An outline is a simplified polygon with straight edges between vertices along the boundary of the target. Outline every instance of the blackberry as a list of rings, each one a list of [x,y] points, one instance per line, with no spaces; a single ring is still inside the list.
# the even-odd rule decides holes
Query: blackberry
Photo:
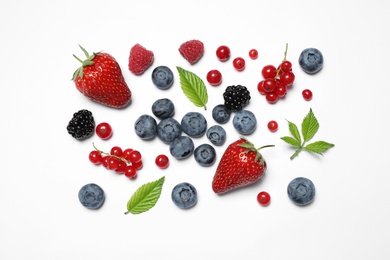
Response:
[[[225,100],[224,104],[229,110],[234,111],[239,111],[243,109],[249,102],[251,98],[250,93],[245,86],[239,85],[233,85],[227,87],[223,95],[224,100]]]
[[[85,109],[81,110],[77,111],[79,112],[74,113],[72,118],[69,122],[67,128],[68,133],[73,137],[78,140],[83,140],[87,138],[93,134],[95,127],[95,122],[93,117],[92,112],[89,111]]]

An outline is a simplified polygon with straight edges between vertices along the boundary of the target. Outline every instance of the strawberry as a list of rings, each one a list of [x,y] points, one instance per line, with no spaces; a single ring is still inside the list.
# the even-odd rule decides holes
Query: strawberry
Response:
[[[204,45],[201,41],[197,40],[192,40],[185,42],[179,47],[179,51],[182,56],[192,65],[195,63],[203,56],[204,52]]]
[[[217,194],[221,194],[256,182],[264,175],[266,168],[266,163],[258,150],[266,147],[270,147],[274,145],[270,145],[264,146],[256,149],[252,143],[243,138],[241,138],[228,146],[223,155],[220,161],[212,182],[212,189]]]
[[[82,47],[80,47],[86,56],[86,60],[83,61],[74,55],[73,56],[83,64],[75,71],[72,78],[75,83],[77,89],[86,97],[94,101],[107,106],[117,108],[122,108],[129,104],[132,94],[123,77],[120,66],[112,56],[103,52],[98,52],[91,55]]]
[[[151,51],[146,49],[146,48],[139,44],[135,44],[131,49],[130,51],[128,67],[130,71],[136,75],[140,75],[144,73],[152,64],[154,59],[154,53]]]

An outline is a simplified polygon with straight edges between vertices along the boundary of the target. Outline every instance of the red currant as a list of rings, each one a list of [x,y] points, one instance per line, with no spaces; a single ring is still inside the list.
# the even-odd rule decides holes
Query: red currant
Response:
[[[124,150],[122,156],[125,160],[130,161],[130,155],[134,150],[130,148],[128,148]]]
[[[276,70],[275,66],[271,65],[267,65],[265,66],[264,66],[261,72],[264,79],[271,78],[275,78],[277,74],[277,68]]]
[[[110,156],[107,160],[107,168],[111,170],[116,170],[118,166],[118,159],[114,157]]]
[[[277,102],[279,98],[277,94],[273,92],[269,93],[266,94],[266,99],[268,103],[273,104]]]
[[[108,159],[111,157],[109,156],[103,156],[101,162],[102,160],[102,165],[106,168],[108,168]]]
[[[268,78],[263,81],[263,88],[267,93],[272,92],[274,91],[276,87],[276,83],[274,79],[273,79]]]
[[[163,169],[167,168],[169,165],[169,159],[166,155],[162,154],[161,154],[157,156],[155,160],[156,165],[160,168]]]
[[[133,166],[138,170],[142,169],[143,165],[143,163],[141,159],[140,161],[132,163]]]
[[[275,93],[280,97],[284,97],[285,96],[287,92],[287,88],[285,84],[283,84],[279,83],[279,85],[278,83],[275,89]]]
[[[245,66],[245,60],[243,58],[239,57],[238,57],[233,60],[233,64],[234,68],[238,71],[240,71],[244,70]]]
[[[302,95],[305,100],[307,101],[311,100],[313,95],[311,90],[307,89],[306,89],[302,91]]]
[[[222,81],[222,74],[217,70],[210,70],[207,75],[207,80],[210,84],[210,85],[214,86],[218,86]]]
[[[292,85],[295,79],[295,74],[294,76],[293,72],[289,71],[285,71],[280,74],[280,82],[286,85],[287,87]]]
[[[134,166],[130,165],[129,165],[125,167],[124,171],[124,175],[129,178],[131,179],[135,178],[137,174],[137,170]]]
[[[284,60],[279,66],[279,67],[283,72],[288,71],[292,71],[292,65],[290,61]]]
[[[111,148],[110,154],[113,155],[117,156],[118,157],[122,157],[123,153],[122,149],[118,146],[115,146]]]
[[[260,192],[257,196],[257,200],[258,202],[261,206],[268,206],[270,203],[271,198],[269,194],[270,193],[268,193],[264,191]]]
[[[128,165],[122,160],[118,160],[118,165],[116,169],[115,168],[115,172],[122,174],[124,173],[125,167]]]
[[[90,162],[91,162],[96,165],[100,165],[102,162],[102,156],[100,152],[96,150],[94,150],[90,152],[89,157]]]
[[[258,51],[255,49],[251,49],[249,52],[249,57],[252,59],[257,59],[258,57]]]
[[[229,47],[228,47],[224,45],[223,45],[219,47],[218,47],[216,51],[217,58],[221,61],[223,62],[227,61],[230,57],[230,51]]]
[[[132,163],[136,163],[140,161],[141,161],[142,157],[141,153],[139,151],[135,150],[133,150],[129,155],[129,156],[128,160]]]
[[[272,120],[270,121],[269,121],[267,125],[268,129],[272,132],[276,132],[278,128],[278,123],[276,121]]]
[[[99,124],[96,126],[96,133],[101,139],[105,140],[109,139],[112,135],[113,134],[111,126],[108,123],[104,122]]]
[[[264,82],[264,80],[263,80],[259,82],[257,86],[257,88],[260,94],[265,95],[266,93],[266,92],[263,86]]]

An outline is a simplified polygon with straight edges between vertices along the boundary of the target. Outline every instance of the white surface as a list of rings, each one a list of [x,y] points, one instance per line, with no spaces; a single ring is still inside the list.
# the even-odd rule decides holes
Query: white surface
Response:
[[[387,26],[390,20],[386,1],[340,1],[336,3],[305,1],[91,1],[11,1],[5,0],[0,10],[1,40],[0,56],[2,99],[0,103],[1,112],[0,239],[0,260],[29,259],[286,259],[390,259],[388,243],[390,234],[388,148],[389,88],[388,84],[389,38]],[[250,138],[256,145],[276,144],[262,152],[268,163],[267,175],[256,185],[219,197],[211,191],[211,183],[217,164],[210,168],[202,168],[191,158],[180,162],[172,158],[168,170],[159,170],[154,164],[154,157],[160,153],[170,154],[167,146],[158,139],[146,143],[135,136],[133,125],[139,115],[151,112],[150,107],[157,98],[170,97],[175,103],[177,120],[188,111],[205,111],[191,104],[181,91],[175,66],[181,66],[204,78],[209,69],[218,69],[223,73],[224,81],[221,87],[208,87],[209,101],[205,115],[210,125],[214,123],[211,114],[211,108],[220,103],[223,90],[228,84],[244,84],[252,91],[252,101],[247,108],[255,112],[258,119],[258,129]],[[131,106],[123,110],[110,109],[89,101],[78,92],[70,78],[78,63],[71,54],[82,56],[78,43],[90,51],[106,51],[117,59],[134,97]],[[279,137],[289,134],[286,119],[299,124],[311,106],[320,123],[320,128],[315,137],[337,145],[320,158],[303,152],[291,162],[289,157],[293,152]],[[142,152],[145,166],[134,181],[93,166],[87,157],[93,142],[104,151],[115,145],[136,148]],[[296,80],[286,99],[270,106],[256,90],[262,66],[269,64],[277,65],[282,58],[286,41],[289,45],[288,59],[292,61]],[[167,65],[174,70],[176,82],[169,91],[162,91],[153,86],[150,79],[151,67],[143,76],[135,76],[126,69],[129,50],[136,42],[155,52],[154,66]],[[114,138],[104,142],[95,136],[84,142],[75,141],[66,133],[66,126],[73,113],[82,108],[91,109],[97,122],[108,121],[114,128]],[[161,197],[154,208],[140,215],[125,215],[127,201],[138,186],[166,175]],[[302,208],[289,202],[286,191],[288,182],[299,176],[309,177],[317,187],[317,195],[312,205]],[[199,194],[198,204],[189,211],[180,210],[171,202],[170,193],[173,186],[185,180],[196,186]],[[106,191],[106,202],[99,211],[90,211],[81,206],[77,197],[79,188],[89,182],[97,183]],[[324,69],[317,75],[309,76],[300,69],[297,60],[301,51],[309,46],[321,49],[325,59]],[[195,66],[190,66],[177,51],[180,44],[191,39],[199,39],[205,43],[205,55]],[[224,43],[232,49],[232,58],[243,55],[248,63],[244,72],[235,72],[230,62],[222,63],[215,58],[215,49]],[[273,197],[270,206],[261,208],[256,201],[256,194],[263,189]],[[238,137],[230,122],[224,126],[228,133],[228,142],[216,151],[220,157],[227,145]],[[279,131],[271,134],[265,126],[270,119],[279,121]],[[305,102],[300,93],[306,87],[314,92],[313,101]],[[250,60],[247,52],[252,48],[257,48],[260,54],[258,60]],[[207,142],[206,137],[194,140],[196,145]]]

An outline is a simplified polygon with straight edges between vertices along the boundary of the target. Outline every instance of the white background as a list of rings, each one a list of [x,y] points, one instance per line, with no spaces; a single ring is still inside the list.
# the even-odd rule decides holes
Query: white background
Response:
[[[389,105],[388,66],[389,60],[388,5],[386,0],[362,1],[315,2],[306,0],[290,1],[180,1],[176,0],[152,1],[14,1],[4,0],[0,10],[1,131],[0,154],[0,259],[239,259],[389,259],[390,214],[389,209]],[[154,158],[161,153],[169,154],[168,146],[157,139],[145,143],[134,134],[133,123],[142,114],[151,114],[151,105],[157,98],[168,97],[174,101],[178,121],[188,111],[204,112],[210,126],[215,123],[211,116],[212,107],[222,102],[223,88],[233,84],[247,85],[253,97],[248,108],[256,114],[258,125],[256,131],[248,138],[257,145],[276,144],[275,148],[268,148],[262,151],[268,165],[267,174],[257,184],[220,196],[213,193],[211,183],[217,164],[207,168],[199,166],[192,157],[180,162],[172,158],[169,169],[159,170],[154,163]],[[70,77],[79,64],[71,55],[83,56],[78,43],[90,51],[106,51],[117,59],[133,95],[132,104],[124,110],[111,109],[90,101],[77,91]],[[135,181],[90,164],[88,154],[92,149],[92,141],[102,150],[108,150],[114,145],[139,149],[143,156],[144,167]],[[293,64],[296,81],[285,99],[271,106],[256,90],[262,66],[281,62],[286,42],[290,43],[287,57]],[[324,140],[337,145],[320,157],[303,152],[292,161],[288,158],[294,151],[279,138],[289,134],[286,119],[299,125],[311,107],[321,126],[313,140]],[[181,66],[204,78],[209,69],[219,69],[223,75],[223,84],[217,88],[208,85],[209,103],[206,111],[191,104],[181,91],[176,66]],[[97,123],[105,121],[112,125],[115,134],[110,140],[102,141],[95,135],[82,143],[74,139],[65,131],[72,114],[80,109],[91,109]],[[140,185],[166,176],[161,196],[155,207],[139,215],[125,215],[127,201]],[[317,194],[313,203],[306,207],[295,206],[288,198],[286,190],[289,182],[297,176],[307,177],[316,184]],[[138,42],[155,53],[154,64],[141,76],[132,75],[126,67],[130,48]],[[198,189],[199,203],[191,210],[181,210],[172,203],[170,194],[173,187],[184,180],[191,183]],[[88,210],[79,203],[77,195],[81,186],[91,182],[100,185],[106,192],[106,203],[97,211]],[[307,47],[315,47],[322,51],[325,61],[323,70],[315,75],[304,74],[297,62],[300,52]],[[153,66],[168,65],[176,75],[172,89],[163,92],[154,87],[150,78]],[[204,57],[192,67],[177,51],[180,44],[191,39],[201,40],[205,46]],[[223,43],[232,49],[232,59],[225,63],[218,62],[215,49]],[[224,125],[229,138],[224,146],[216,148],[219,159],[227,145],[239,137],[230,122]],[[269,207],[261,207],[256,200],[257,192],[268,191],[273,198]],[[231,62],[237,55],[246,58],[247,66],[243,72],[234,71]],[[312,89],[314,96],[310,102],[304,101],[300,92],[306,88]],[[279,121],[279,130],[272,134],[266,127],[269,120]],[[247,53],[252,47],[260,51],[258,60],[250,60]],[[195,145],[208,142],[207,137],[194,139]]]

